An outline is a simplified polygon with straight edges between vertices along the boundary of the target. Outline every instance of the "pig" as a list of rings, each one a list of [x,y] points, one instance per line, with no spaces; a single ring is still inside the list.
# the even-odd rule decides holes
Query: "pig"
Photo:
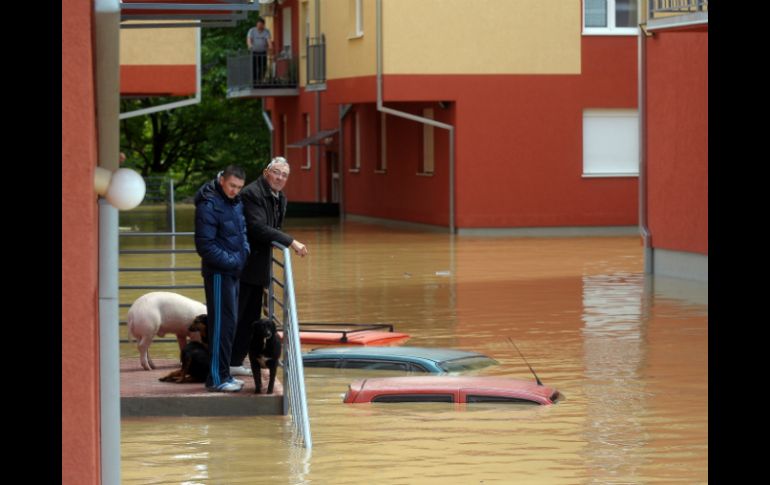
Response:
[[[148,349],[155,335],[163,336],[167,333],[175,333],[181,351],[185,346],[189,331],[189,327],[197,316],[208,312],[206,305],[197,301],[175,293],[167,292],[150,292],[139,297],[131,306],[127,315],[127,325],[129,333],[138,342],[137,346],[140,354],[140,365],[146,370],[154,370],[155,366],[149,356]]]

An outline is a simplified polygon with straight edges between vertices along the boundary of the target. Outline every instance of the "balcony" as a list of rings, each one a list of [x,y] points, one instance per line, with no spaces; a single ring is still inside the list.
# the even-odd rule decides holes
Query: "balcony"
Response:
[[[288,51],[284,51],[276,56],[254,55],[250,52],[241,52],[227,58],[227,98],[244,98],[282,96],[295,96],[299,94],[298,83],[298,66],[296,58]]]
[[[648,0],[648,18],[647,29],[652,30],[703,25],[708,26],[708,0]]]
[[[307,54],[306,63],[306,72],[307,76],[306,91],[320,91],[326,89],[326,60],[325,35],[323,34],[319,37],[306,37],[306,50]]]

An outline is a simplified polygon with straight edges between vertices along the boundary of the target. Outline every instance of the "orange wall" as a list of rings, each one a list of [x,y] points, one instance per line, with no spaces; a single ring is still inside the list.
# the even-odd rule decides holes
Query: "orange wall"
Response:
[[[345,197],[346,213],[443,226],[448,225],[448,162],[447,131],[434,128],[435,152],[435,172],[433,176],[416,176],[421,164],[423,130],[421,124],[391,115],[387,115],[387,174],[375,173],[380,155],[378,140],[380,129],[379,121],[380,117],[375,104],[357,104],[354,108],[359,112],[361,135],[361,167],[358,173],[348,172],[354,163],[353,145],[346,141],[355,139],[354,118],[351,113],[346,117],[345,130],[346,150],[344,155]],[[433,107],[436,121],[453,124],[453,109],[442,110],[434,103],[388,103],[389,107],[421,116],[424,108]]]
[[[585,108],[636,108],[636,38],[583,37],[582,42],[582,74],[576,75],[409,76],[388,76],[385,82],[385,99],[457,99],[456,123],[457,183],[457,227],[510,227],[612,225],[633,225],[637,223],[637,178],[582,178],[582,113]]]
[[[186,96],[195,94],[196,88],[196,65],[120,65],[120,95]]]
[[[708,30],[699,32],[656,32],[654,36],[647,39],[647,141],[649,220],[653,247],[708,254]]]
[[[297,97],[286,97],[276,98],[275,105],[265,107],[278,115],[273,118],[275,131],[274,146],[274,156],[283,156],[289,161],[291,169],[291,177],[284,190],[290,201],[315,201],[315,172],[318,168],[315,159],[315,147],[311,148],[311,170],[299,168],[306,164],[306,152],[304,148],[290,148],[284,153],[281,115],[287,114],[288,144],[307,138],[303,113],[309,113],[311,121],[311,134],[316,133],[315,122],[315,109],[314,94],[310,92],[307,96]]]
[[[388,106],[420,114],[425,102],[452,101],[448,110],[435,107],[436,116],[456,125],[456,222],[459,227],[503,227],[636,225],[638,218],[638,178],[582,178],[582,113],[585,108],[637,108],[636,37],[582,37],[581,42],[581,73],[573,75],[388,75],[384,77],[384,95]],[[376,99],[374,77],[327,80],[328,90],[323,93],[324,129],[336,128],[336,121],[327,119],[326,112],[337,112],[338,103],[353,103],[364,112],[362,131],[362,171],[357,174],[345,171],[345,209],[348,213],[443,225],[448,221],[447,135],[445,130],[435,129],[436,149],[436,174],[432,177],[416,176],[420,153],[420,124],[388,116],[388,174],[373,174],[378,154],[376,148],[376,113],[372,104]],[[303,93],[297,101],[276,101],[288,115],[289,123],[298,116],[289,103],[303,104],[313,93]],[[349,169],[352,158],[349,143],[353,133],[349,119],[345,127],[346,150],[345,165]],[[298,183],[290,194],[293,200],[310,200]]]
[[[97,484],[100,478],[98,375],[99,360],[98,347],[97,293],[97,208],[93,184],[93,173],[97,160],[92,43],[92,5],[90,0],[71,1],[62,12],[62,473],[62,484]]]

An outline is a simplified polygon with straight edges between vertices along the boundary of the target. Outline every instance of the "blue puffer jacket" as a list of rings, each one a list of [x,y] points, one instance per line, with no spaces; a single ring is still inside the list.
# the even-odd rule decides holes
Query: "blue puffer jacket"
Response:
[[[239,276],[246,262],[249,251],[249,246],[246,234],[246,228],[240,196],[230,199],[225,195],[216,178],[201,187],[195,196],[194,201],[196,207],[195,216],[195,241],[196,249],[202,260],[202,274],[207,275],[219,273]]]

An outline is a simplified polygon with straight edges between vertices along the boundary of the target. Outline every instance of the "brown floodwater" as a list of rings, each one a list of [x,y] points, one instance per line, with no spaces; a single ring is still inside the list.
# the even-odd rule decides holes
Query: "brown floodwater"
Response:
[[[353,379],[372,374],[330,369],[305,369],[313,447],[311,455],[293,447],[288,416],[220,418],[126,418],[122,420],[122,479],[125,484],[243,484],[264,483],[311,484],[668,483],[707,483],[708,466],[708,305],[706,284],[675,279],[645,277],[639,237],[560,238],[466,237],[350,222],[294,220],[286,230],[309,246],[310,256],[293,261],[299,320],[308,322],[389,323],[412,336],[407,345],[469,349],[490,355],[501,363],[477,373],[531,379],[530,372],[507,338],[513,339],[545,384],[560,390],[567,398],[549,407],[482,404],[342,404],[342,396]],[[122,273],[121,284],[202,283],[198,272],[173,275]],[[167,265],[171,256],[123,256],[121,266]],[[177,357],[176,343],[155,342],[151,348],[152,356]],[[196,255],[176,255],[177,266],[198,266]],[[121,356],[137,357],[135,345],[123,343]],[[122,301],[130,302],[144,291],[122,291]],[[181,290],[185,294],[203,301],[203,290]],[[191,238],[179,239],[176,247],[192,247]],[[140,244],[134,239],[120,244]]]

